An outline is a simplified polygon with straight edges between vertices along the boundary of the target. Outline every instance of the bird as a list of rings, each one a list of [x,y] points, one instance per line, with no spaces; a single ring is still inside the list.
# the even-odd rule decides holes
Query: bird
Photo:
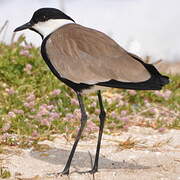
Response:
[[[101,142],[106,116],[106,112],[104,108],[101,92],[102,88],[114,88],[140,90],[160,90],[164,86],[169,83],[169,77],[160,74],[160,72],[151,64],[147,64],[138,56],[127,51],[111,38],[104,33],[94,29],[86,27],[76,23],[75,20],[58,9],[46,7],[45,8],[41,8],[35,11],[30,21],[21,26],[17,27],[14,31],[15,32],[27,29],[34,31],[42,37],[41,54],[48,67],[57,78],[68,86],[73,89],[77,96],[81,113],[80,126],[69,156],[66,164],[62,172],[59,172],[63,175],[68,175],[70,171],[71,162],[77,146],[87,121],[87,115],[83,99],[84,94],[92,92],[96,92],[98,98],[100,111],[99,116],[100,123],[95,157],[94,163],[92,169],[86,172],[95,174],[98,170],[99,158]]]

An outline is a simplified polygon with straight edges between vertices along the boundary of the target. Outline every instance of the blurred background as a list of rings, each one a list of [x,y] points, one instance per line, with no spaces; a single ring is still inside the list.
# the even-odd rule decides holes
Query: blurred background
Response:
[[[42,172],[45,176],[50,172],[57,172],[62,169],[68,156],[70,148],[79,127],[80,111],[76,94],[69,88],[58,80],[52,73],[41,57],[40,47],[42,40],[38,34],[28,30],[14,34],[13,29],[29,21],[35,10],[44,7],[52,7],[59,8],[70,16],[79,24],[99,30],[109,35],[125,49],[142,57],[146,62],[153,63],[163,75],[169,75],[171,82],[159,91],[141,91],[117,89],[109,89],[102,92],[104,105],[107,112],[105,128],[104,149],[100,161],[103,165],[103,159],[108,162],[106,174],[111,172],[110,178],[118,171],[123,180],[122,174],[132,176],[128,179],[139,179],[139,174],[144,179],[160,179],[179,179],[180,161],[179,157],[180,147],[179,143],[180,131],[180,35],[180,0],[28,0],[0,0],[0,126],[0,178],[23,179],[39,179]],[[99,107],[96,94],[84,97],[88,118],[86,129],[84,130],[82,146],[88,144],[86,149],[79,153],[82,158],[76,158],[81,167],[90,167],[88,150],[93,155],[95,151],[99,122]],[[87,154],[83,159],[82,152]],[[102,179],[109,176],[103,174]],[[111,173],[115,167],[116,172]],[[35,151],[39,156],[34,156]],[[116,179],[120,177],[115,174]],[[34,168],[35,163],[37,168]]]
[[[142,57],[146,56],[150,56],[153,61],[161,59],[168,61],[180,61],[180,20],[179,22],[180,14],[179,8],[180,6],[180,1],[178,0],[126,0],[90,0],[33,0],[29,1],[19,0],[0,0],[0,7],[1,16],[0,21],[0,29],[2,27],[6,20],[8,20],[8,25],[4,28],[2,33],[0,33],[0,41],[10,42],[14,30],[17,26],[21,25],[29,20],[34,12],[39,8],[46,7],[53,7],[61,9],[70,16],[78,23],[82,25],[97,29],[109,35],[125,48],[130,51],[137,54]],[[32,43],[37,46],[41,46],[41,39],[39,35],[29,31],[24,31],[23,33],[27,37],[27,41]]]

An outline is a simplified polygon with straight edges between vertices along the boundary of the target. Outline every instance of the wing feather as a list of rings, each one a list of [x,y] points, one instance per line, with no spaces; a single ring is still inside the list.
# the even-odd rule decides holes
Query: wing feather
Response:
[[[60,75],[65,78],[77,83],[81,83],[94,84],[111,80],[115,80],[123,82],[142,82],[147,80],[150,78],[150,74],[141,61],[141,60],[138,61],[121,47],[113,40],[109,37],[103,33],[77,24],[69,24],[60,28],[51,35],[47,41],[46,46],[46,50],[50,60],[53,65]]]

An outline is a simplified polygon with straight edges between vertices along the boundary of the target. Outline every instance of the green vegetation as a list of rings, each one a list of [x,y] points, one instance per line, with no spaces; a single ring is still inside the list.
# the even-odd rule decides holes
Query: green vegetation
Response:
[[[0,42],[0,140],[2,144],[15,145],[19,145],[22,147],[30,146],[38,140],[45,138],[51,138],[51,134],[64,133],[67,138],[72,137],[77,131],[79,124],[80,113],[78,104],[75,93],[65,85],[58,80],[51,72],[41,57],[40,50],[27,43],[22,35],[17,41],[11,45],[6,45]],[[170,76],[172,81],[170,84],[160,91],[142,91],[111,89],[103,91],[103,95],[107,112],[106,132],[125,130],[132,125],[147,126],[155,128],[162,132],[166,128],[180,128],[180,76]],[[96,95],[92,94],[91,96],[85,97],[85,102],[89,117],[89,119],[84,136],[88,135],[92,132],[97,131],[98,127],[98,118],[99,108],[96,102]]]
[[[11,177],[11,175],[10,171],[5,168],[0,167],[0,178],[5,179]]]

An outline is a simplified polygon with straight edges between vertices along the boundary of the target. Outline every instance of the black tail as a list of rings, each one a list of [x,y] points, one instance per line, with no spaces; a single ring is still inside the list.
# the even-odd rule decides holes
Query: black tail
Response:
[[[162,89],[163,86],[169,83],[169,78],[166,76],[161,75],[158,71],[154,66],[150,64],[146,64],[146,63],[140,61],[145,67],[149,72],[151,74],[151,78],[149,80],[141,82],[123,82],[115,80],[112,79],[112,80],[105,82],[98,83],[97,85],[102,86],[118,88],[128,89],[141,90],[158,90]]]

